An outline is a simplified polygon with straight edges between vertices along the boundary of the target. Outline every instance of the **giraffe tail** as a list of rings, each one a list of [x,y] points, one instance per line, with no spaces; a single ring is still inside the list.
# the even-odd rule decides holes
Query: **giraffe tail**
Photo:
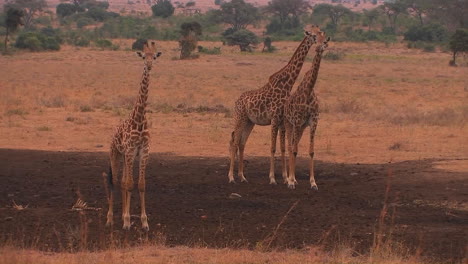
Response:
[[[110,198],[110,192],[112,192],[114,188],[113,183],[113,178],[112,180],[113,175],[112,174],[112,170],[110,166],[109,167],[109,172],[107,173],[103,172],[102,174],[104,182],[105,189],[107,197]]]

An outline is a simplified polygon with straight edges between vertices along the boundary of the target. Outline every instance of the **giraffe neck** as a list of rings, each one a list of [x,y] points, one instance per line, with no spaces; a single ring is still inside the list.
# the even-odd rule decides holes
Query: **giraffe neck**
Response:
[[[307,55],[313,43],[307,35],[302,41],[291,58],[287,65],[281,69],[281,70],[274,74],[270,78],[270,84],[276,87],[278,82],[283,82],[283,89],[291,90],[299,74],[304,62]]]
[[[146,119],[145,115],[146,111],[145,109],[147,104],[149,80],[149,70],[145,65],[144,69],[141,82],[140,85],[139,96],[137,100],[132,113],[131,118],[133,122],[139,124],[145,120]]]
[[[298,88],[298,91],[310,95],[310,94],[314,87],[316,83],[320,66],[323,50],[317,50],[316,54],[313,61],[311,69],[306,73],[303,80]]]

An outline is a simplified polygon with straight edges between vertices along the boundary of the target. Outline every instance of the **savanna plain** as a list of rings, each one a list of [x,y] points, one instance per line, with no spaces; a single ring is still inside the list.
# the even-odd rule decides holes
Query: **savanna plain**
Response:
[[[150,230],[147,234],[140,229],[138,195],[132,198],[132,227],[130,231],[121,231],[120,200],[118,196],[113,229],[104,227],[107,203],[101,175],[108,167],[108,149],[114,127],[130,113],[137,96],[144,62],[128,49],[132,42],[125,40],[118,41],[122,51],[106,51],[90,48],[63,47],[60,52],[20,53],[0,57],[0,262],[5,263],[466,263],[468,230],[468,70],[465,59],[458,68],[447,66],[451,54],[407,49],[404,44],[360,43],[331,43],[322,62],[315,90],[320,101],[321,112],[315,141],[316,179],[320,191],[310,190],[308,184],[308,136],[304,136],[300,144],[297,174],[299,184],[294,191],[282,184],[268,185],[268,158],[270,151],[270,127],[255,127],[246,146],[246,173],[249,183],[228,184],[228,145],[233,125],[232,110],[235,100],[243,92],[263,86],[270,75],[286,65],[298,42],[277,42],[275,53],[243,53],[215,42],[202,42],[204,47],[222,47],[219,55],[200,54],[198,59],[178,60],[178,42],[156,42],[162,54],[153,67],[149,92],[148,116],[152,138],[150,163],[147,170],[147,208]],[[302,71],[309,70],[314,53],[312,49]],[[281,177],[279,160],[277,160],[277,181]]]

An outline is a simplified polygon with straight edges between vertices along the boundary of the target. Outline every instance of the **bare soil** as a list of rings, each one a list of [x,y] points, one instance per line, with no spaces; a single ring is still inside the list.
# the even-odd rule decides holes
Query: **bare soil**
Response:
[[[392,241],[400,241],[411,250],[421,249],[423,255],[446,262],[460,261],[465,257],[468,234],[468,183],[466,172],[446,171],[435,167],[445,160],[421,160],[379,164],[356,164],[317,162],[316,171],[319,192],[309,190],[308,182],[307,159],[303,158],[298,161],[298,188],[291,191],[281,184],[274,186],[268,184],[268,157],[250,157],[246,162],[246,173],[249,183],[227,184],[228,161],[224,157],[191,157],[160,153],[152,155],[147,174],[147,209],[149,216],[150,230],[148,234],[140,230],[138,194],[132,196],[132,230],[121,231],[120,196],[118,194],[114,230],[104,228],[107,206],[101,173],[108,168],[107,153],[94,152],[65,152],[0,149],[0,238],[45,250],[60,251],[75,250],[85,247],[89,249],[100,249],[115,245],[139,244],[142,240],[161,241],[168,245],[257,248],[305,248],[310,245],[321,245],[328,249],[340,242],[354,244],[357,253],[365,253],[371,247],[384,202],[385,190],[389,186],[384,234],[392,236]],[[103,208],[99,210],[74,211],[70,209],[79,195],[90,207]],[[19,210],[12,208],[13,201],[28,208]],[[240,194],[240,198],[229,198],[231,193]],[[287,213],[296,201],[297,206]]]

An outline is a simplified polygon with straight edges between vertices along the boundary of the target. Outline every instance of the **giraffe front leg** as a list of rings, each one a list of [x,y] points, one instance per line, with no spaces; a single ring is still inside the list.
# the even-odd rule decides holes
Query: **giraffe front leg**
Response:
[[[248,182],[244,174],[244,152],[246,143],[251,132],[254,126],[254,124],[248,120],[246,120],[242,130],[241,137],[239,143],[239,164],[238,175],[241,180],[241,182]]]
[[[108,227],[113,226],[113,204],[115,193],[115,187],[118,182],[120,171],[119,166],[122,157],[120,153],[113,147],[111,147],[110,156],[110,169],[108,174],[103,173],[105,183],[108,197],[108,201],[109,209],[108,207],[106,226]]]
[[[278,124],[276,120],[272,120],[271,129],[271,146],[270,165],[270,170],[269,174],[270,184],[278,184],[276,183],[275,174],[275,166],[274,168],[275,162],[276,142],[277,137],[278,133]]]
[[[287,164],[285,152],[286,152],[285,141],[286,141],[285,136],[286,138],[285,133],[286,135],[285,125],[282,125],[280,129],[280,145],[281,151],[282,167],[282,171],[283,183],[286,184],[287,184],[288,180],[288,177]]]
[[[133,179],[133,165],[135,156],[135,152],[133,151],[127,151],[125,155],[124,174],[124,178],[121,183],[122,187],[122,198],[123,208],[122,213],[123,225],[123,229],[129,230],[131,225],[130,218],[130,212],[131,192],[134,186]]]
[[[140,198],[141,208],[141,217],[142,229],[146,231],[149,231],[149,227],[145,207],[145,175],[147,163],[147,161],[149,157],[149,147],[147,146],[140,151],[139,177],[139,179],[138,186]]]
[[[298,152],[298,145],[302,136],[302,134],[304,130],[304,128],[299,128],[296,126],[292,126],[291,138],[290,157],[290,163],[288,183],[288,188],[293,189],[295,189],[296,184],[297,186],[297,181],[295,176],[296,166],[296,160]]]
[[[314,138],[315,132],[317,125],[317,119],[310,124],[310,138],[309,151],[310,161],[309,165],[310,173],[310,179],[311,189],[318,191],[318,187],[315,181],[314,172]]]

